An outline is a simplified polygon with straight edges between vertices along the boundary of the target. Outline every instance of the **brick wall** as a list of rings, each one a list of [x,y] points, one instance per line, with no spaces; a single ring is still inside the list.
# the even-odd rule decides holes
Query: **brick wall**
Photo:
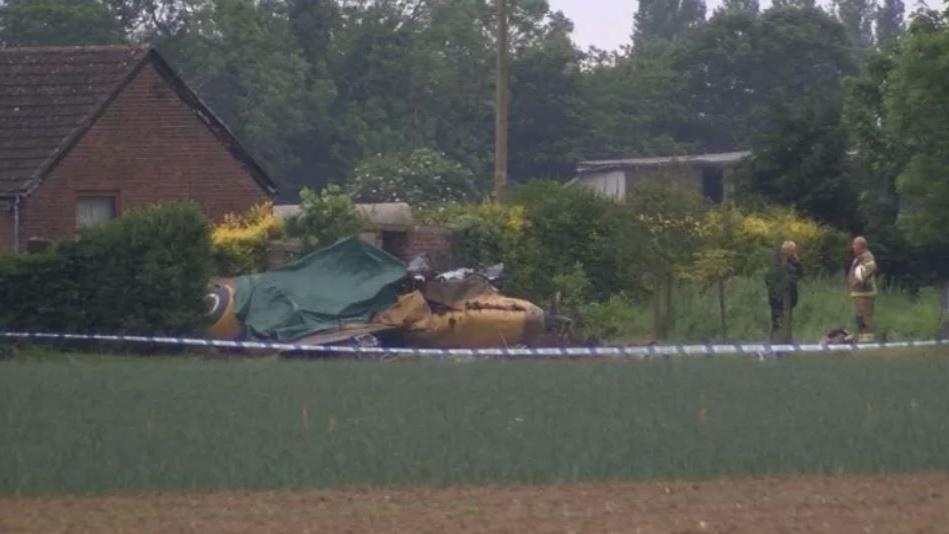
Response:
[[[403,245],[396,255],[404,261],[408,262],[418,256],[425,256],[433,263],[435,268],[447,268],[450,262],[453,244],[451,231],[445,228],[430,226],[417,226],[406,235]]]
[[[76,236],[76,201],[81,194],[115,194],[118,213],[155,202],[192,199],[212,218],[219,221],[226,213],[243,211],[268,197],[248,172],[150,65],[146,65],[36,191],[23,201],[21,243],[32,237],[62,239]]]
[[[12,250],[13,246],[13,214],[4,209],[0,208],[0,252]]]

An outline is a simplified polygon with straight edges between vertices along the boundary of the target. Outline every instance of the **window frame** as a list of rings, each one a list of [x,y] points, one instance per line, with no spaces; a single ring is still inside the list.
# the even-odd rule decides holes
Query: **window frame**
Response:
[[[94,227],[99,223],[84,227],[80,226],[79,215],[79,206],[81,201],[85,199],[93,199],[108,198],[112,200],[113,214],[112,220],[119,218],[121,214],[120,192],[116,190],[81,190],[76,192],[74,204],[74,213],[75,229],[77,234]],[[109,221],[100,221],[104,223]]]

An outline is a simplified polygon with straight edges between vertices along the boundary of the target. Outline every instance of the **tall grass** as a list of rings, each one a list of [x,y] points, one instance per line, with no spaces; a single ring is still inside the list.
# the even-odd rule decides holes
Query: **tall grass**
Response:
[[[817,342],[831,330],[842,327],[855,331],[852,305],[843,282],[838,279],[819,278],[804,280],[800,286],[800,302],[794,313],[794,339],[803,343]],[[932,288],[925,288],[916,295],[897,290],[885,290],[878,296],[876,307],[876,329],[879,336],[891,340],[930,339],[938,334],[940,327],[939,292]],[[672,324],[667,341],[682,342],[708,342],[722,339],[717,288],[701,291],[694,286],[684,285],[676,288],[673,294]],[[770,313],[763,278],[735,278],[726,283],[726,313],[727,335],[728,340],[755,341],[767,340],[770,329]],[[653,312],[650,302],[628,302],[623,306],[615,305],[610,308],[611,319],[622,323],[614,329],[621,332],[608,341],[616,343],[647,337],[653,330]]]
[[[349,485],[422,485],[527,483],[619,479],[687,478],[790,473],[880,473],[949,469],[949,427],[944,422],[949,409],[949,360],[943,356],[892,358],[804,358],[761,363],[743,359],[630,362],[421,362],[391,363],[252,361],[229,362],[176,359],[75,359],[11,360],[0,364],[0,495],[21,495],[151,491],[325,487]]]

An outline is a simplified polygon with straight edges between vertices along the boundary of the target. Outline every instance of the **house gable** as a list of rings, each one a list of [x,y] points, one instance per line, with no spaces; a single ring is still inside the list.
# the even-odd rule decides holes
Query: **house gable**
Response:
[[[93,121],[62,153],[47,174],[31,186],[30,194],[22,200],[21,242],[34,237],[60,239],[75,236],[77,231],[77,204],[82,197],[112,197],[117,213],[158,202],[189,200],[196,202],[210,218],[219,220],[227,213],[242,211],[266,199],[273,189],[261,180],[262,171],[246,157],[237,157],[242,150],[227,130],[190,91],[183,92],[177,76],[169,78],[170,69],[157,56],[150,53],[148,59],[137,66],[124,84],[102,107]]]

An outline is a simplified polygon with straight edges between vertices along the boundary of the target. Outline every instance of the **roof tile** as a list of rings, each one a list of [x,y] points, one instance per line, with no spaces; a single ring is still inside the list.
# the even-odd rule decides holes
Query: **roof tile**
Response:
[[[58,47],[54,48],[0,48],[0,195],[24,191],[69,141],[72,136],[83,129],[138,64],[146,58],[148,49],[139,47]]]

